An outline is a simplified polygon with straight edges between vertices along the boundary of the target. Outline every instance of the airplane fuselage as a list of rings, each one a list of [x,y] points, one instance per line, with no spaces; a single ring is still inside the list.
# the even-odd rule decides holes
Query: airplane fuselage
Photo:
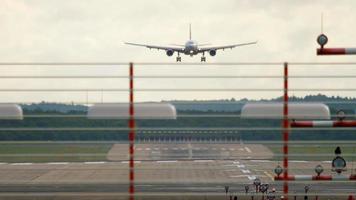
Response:
[[[198,53],[198,46],[197,42],[193,41],[194,40],[190,40],[185,43],[184,52],[185,55],[191,55],[189,56],[197,55]]]

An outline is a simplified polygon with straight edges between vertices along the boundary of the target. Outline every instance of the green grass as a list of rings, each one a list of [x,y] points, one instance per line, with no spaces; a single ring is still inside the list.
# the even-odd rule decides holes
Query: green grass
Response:
[[[335,149],[337,145],[318,145],[308,144],[306,145],[290,145],[289,148],[289,155],[290,153],[289,159],[292,160],[297,160],[318,161],[325,161],[330,160],[330,161],[335,157],[334,152]],[[348,161],[356,161],[356,146],[351,146],[349,145],[345,146],[339,145],[342,151],[342,156]],[[283,155],[282,146],[270,145],[265,145],[275,154],[274,159],[279,160],[283,159],[282,153]],[[297,154],[298,155],[293,155],[293,154]]]
[[[35,163],[44,162],[72,162],[95,161],[103,161],[107,160],[106,155],[111,148],[112,144],[86,144],[54,143],[0,143],[0,162],[37,162]]]

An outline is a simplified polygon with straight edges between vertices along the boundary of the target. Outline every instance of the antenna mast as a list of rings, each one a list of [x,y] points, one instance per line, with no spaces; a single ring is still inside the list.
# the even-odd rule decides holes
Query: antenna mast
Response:
[[[192,37],[191,28],[191,24],[189,24],[189,38],[191,41]]]
[[[321,32],[323,35],[323,13],[321,13]]]

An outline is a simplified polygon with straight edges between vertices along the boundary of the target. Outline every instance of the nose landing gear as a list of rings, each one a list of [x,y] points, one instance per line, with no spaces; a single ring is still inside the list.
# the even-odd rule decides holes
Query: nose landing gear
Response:
[[[201,62],[206,62],[206,58],[204,52],[203,53],[201,58]]]
[[[176,59],[176,62],[181,62],[181,58],[179,53],[178,51],[178,55]]]

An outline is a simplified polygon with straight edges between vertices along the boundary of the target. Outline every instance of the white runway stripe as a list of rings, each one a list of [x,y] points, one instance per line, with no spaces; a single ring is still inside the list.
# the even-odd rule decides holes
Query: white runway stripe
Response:
[[[263,163],[268,162],[274,162],[270,160],[249,160],[252,162],[259,162]]]
[[[252,153],[252,151],[247,147],[245,147],[245,149],[248,153]]]
[[[70,163],[68,162],[48,162],[50,163],[46,163],[44,164],[53,165],[66,165]]]
[[[158,163],[175,163],[179,161],[176,160],[169,160],[165,161],[155,161]]]
[[[241,164],[243,165],[237,165],[238,168],[245,168],[245,165]]]
[[[10,165],[32,165],[34,163],[13,163]]]
[[[251,173],[250,170],[246,170],[242,169],[241,171],[245,174],[247,174]]]
[[[98,161],[96,162],[84,162],[84,164],[104,164],[108,162],[103,161]]]
[[[214,160],[194,160],[194,162],[202,162],[200,163],[205,162],[214,162]]]
[[[128,164],[130,162],[128,161],[123,161],[120,163],[124,164]],[[134,161],[134,163],[141,163],[141,161]]]
[[[235,178],[248,177],[248,175],[234,175],[230,176],[230,178]]]
[[[250,175],[252,176],[247,176],[249,180],[255,180],[256,178],[256,176]]]
[[[227,172],[238,171],[236,169],[226,169],[228,170],[223,170]]]

